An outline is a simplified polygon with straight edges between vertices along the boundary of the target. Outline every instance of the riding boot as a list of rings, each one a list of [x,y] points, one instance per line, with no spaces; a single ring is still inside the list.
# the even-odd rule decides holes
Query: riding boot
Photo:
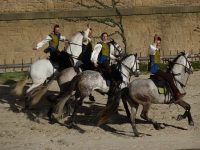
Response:
[[[160,70],[158,70],[155,75],[157,75],[161,77],[167,81],[169,83],[170,87],[171,88],[174,95],[175,101],[176,101],[185,96],[187,94],[185,93],[180,93],[180,92],[176,86],[173,78],[172,74],[164,72]]]

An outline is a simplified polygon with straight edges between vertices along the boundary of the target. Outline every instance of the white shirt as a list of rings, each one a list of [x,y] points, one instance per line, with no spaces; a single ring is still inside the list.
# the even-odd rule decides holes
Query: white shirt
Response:
[[[154,43],[150,45],[149,48],[149,54],[151,55],[155,55],[156,51],[156,50],[160,50],[156,47],[156,43]]]
[[[38,49],[42,47],[46,44],[50,42],[52,39],[48,34],[43,40],[36,45],[36,49]],[[65,36],[60,36],[60,41],[64,42],[66,38]]]
[[[102,45],[98,43],[99,44],[96,44],[93,51],[91,55],[91,61],[96,64],[98,60],[99,53],[101,52],[102,46]],[[111,59],[115,60],[116,58],[113,54],[112,52],[114,52],[114,47],[111,43],[110,45],[110,59]]]

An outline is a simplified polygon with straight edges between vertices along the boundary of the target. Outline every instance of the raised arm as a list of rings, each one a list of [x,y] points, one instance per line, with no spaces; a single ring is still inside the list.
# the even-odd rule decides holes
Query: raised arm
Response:
[[[50,41],[52,40],[52,39],[49,35],[44,38],[46,39],[44,39],[36,45],[36,47],[32,49],[36,50],[42,47]]]
[[[64,36],[60,36],[60,41],[64,42],[66,39],[66,37]]]

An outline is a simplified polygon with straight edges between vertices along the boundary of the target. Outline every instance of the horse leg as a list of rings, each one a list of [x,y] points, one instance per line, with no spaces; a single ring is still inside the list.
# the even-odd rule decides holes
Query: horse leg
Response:
[[[194,126],[193,118],[192,118],[190,110],[191,110],[191,106],[186,102],[182,100],[178,101],[177,104],[178,104],[184,108],[185,109],[185,113],[183,115],[179,114],[181,115],[178,115],[177,120],[179,121],[186,118],[187,116],[188,120],[188,124],[191,126]]]
[[[161,126],[161,123],[159,123],[148,117],[148,113],[151,105],[147,103],[148,104],[143,105],[143,109],[140,116],[142,118],[148,122],[153,124],[153,125],[156,130],[162,129],[165,127]]]
[[[72,115],[70,119],[70,123],[69,127],[71,128],[75,126],[76,126],[75,119],[78,108],[81,106],[85,97],[83,96],[80,97],[80,100],[78,100],[79,95],[77,94],[75,94],[75,104],[74,109]]]
[[[128,118],[131,120],[130,117],[130,112],[127,104],[127,100],[129,103],[134,103],[134,105],[136,108],[137,110],[139,105],[140,104],[133,102],[135,101],[130,100],[132,99],[127,95],[127,93],[126,89],[123,90],[126,90],[122,93],[125,93],[121,95],[123,96],[121,96],[124,107]]]
[[[122,98],[122,100],[126,113],[128,118],[130,119],[130,112],[126,101]]]
[[[130,116],[131,120],[131,125],[134,133],[136,137],[142,136],[141,135],[138,131],[136,127],[136,122],[135,122],[137,110],[137,109],[134,105],[132,106],[131,107],[131,118]]]

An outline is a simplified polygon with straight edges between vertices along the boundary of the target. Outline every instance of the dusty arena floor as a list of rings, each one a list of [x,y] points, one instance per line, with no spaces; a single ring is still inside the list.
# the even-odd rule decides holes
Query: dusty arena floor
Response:
[[[46,116],[48,104],[43,98],[43,102],[35,111],[39,113],[40,118],[39,123],[32,121],[32,116],[21,111],[24,105],[24,101],[11,95],[11,91],[12,87],[8,85],[0,85],[0,150],[61,150],[65,149],[74,150],[103,150],[101,149],[110,150],[134,149],[137,150],[153,150],[160,149],[158,150],[187,149],[200,149],[200,70],[191,75],[187,84],[185,100],[191,105],[191,110],[195,125],[192,127],[188,125],[187,120],[176,121],[177,114],[183,114],[184,110],[180,107],[176,105],[152,105],[149,116],[161,123],[165,123],[166,125],[165,129],[159,130],[155,130],[151,124],[148,124],[139,117],[141,109],[139,109],[137,117],[137,126],[139,131],[145,134],[143,137],[134,137],[131,126],[128,122],[122,104],[119,108],[119,114],[113,115],[110,121],[105,125],[100,128],[96,126],[98,113],[105,105],[106,101],[106,97],[94,92],[96,102],[93,103],[86,99],[84,105],[79,112],[77,119],[78,128],[74,129],[69,129],[66,125],[66,120],[61,120],[60,124],[50,124]],[[51,92],[48,94],[55,94],[58,89],[56,82],[50,88]],[[149,75],[143,75],[139,78],[147,78]]]

